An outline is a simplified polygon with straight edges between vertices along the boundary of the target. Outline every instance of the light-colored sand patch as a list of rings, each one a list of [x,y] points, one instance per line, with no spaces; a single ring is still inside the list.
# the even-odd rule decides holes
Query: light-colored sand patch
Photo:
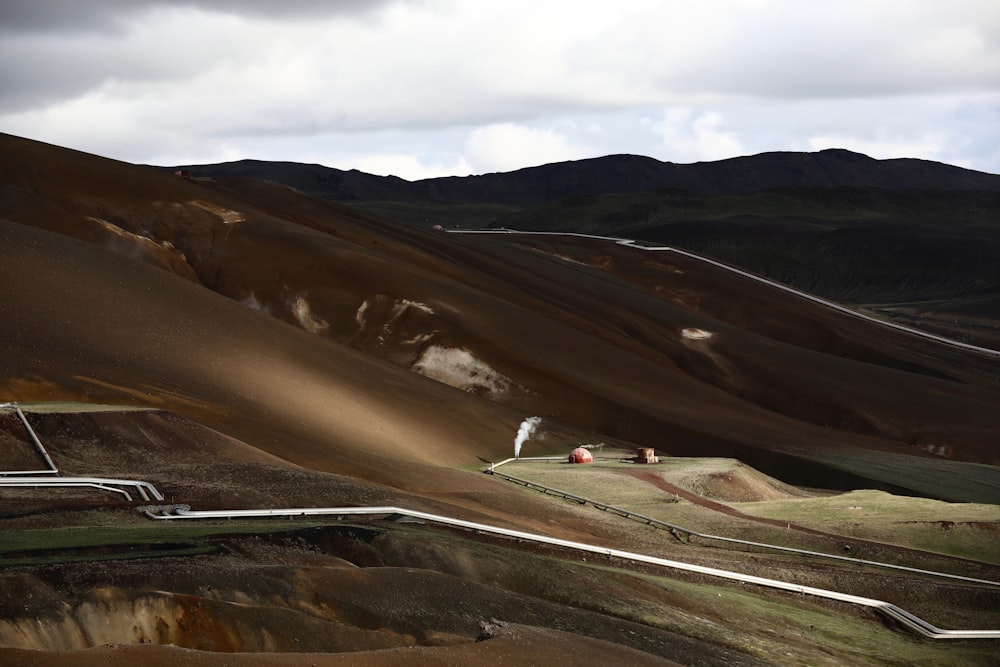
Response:
[[[590,266],[585,262],[581,261],[570,256],[562,253],[535,248],[533,251],[539,254],[554,257],[563,261],[583,266]]]
[[[108,231],[112,233],[117,237],[136,245],[140,249],[155,254],[159,254],[165,251],[183,256],[169,241],[157,241],[148,237],[125,230],[110,222],[103,219],[91,216],[84,216],[88,220],[98,224]]]
[[[590,266],[586,263],[578,260],[569,256],[562,254],[555,253],[554,256],[561,260],[566,262],[583,266]]]
[[[402,344],[409,345],[419,345],[428,341],[432,339],[437,331],[433,332],[420,334],[404,340]]]
[[[953,455],[953,447],[949,444],[942,443],[936,444],[930,443],[927,443],[919,445],[919,449],[932,455],[949,458]]]
[[[434,310],[426,304],[406,299],[400,299],[393,309],[393,319],[405,312],[408,309],[413,308],[425,314],[434,314]]]
[[[664,264],[661,258],[658,260],[647,260],[642,263],[643,265],[654,269],[668,272],[677,275],[684,275],[685,272],[673,265]]]
[[[406,299],[399,299],[393,304],[386,321],[381,324],[377,338],[378,342],[383,344],[397,335],[403,335],[401,329],[401,323],[415,311],[422,316],[435,314],[434,309],[426,304]],[[368,302],[364,301],[356,314],[355,318],[360,330],[364,331],[368,323],[367,318]],[[424,332],[402,342],[407,343],[420,343],[419,337],[428,333]]]
[[[710,340],[715,334],[712,332],[696,328],[685,328],[680,332],[685,339],[694,340]]]
[[[364,330],[366,325],[366,321],[365,314],[369,306],[369,302],[366,300],[362,302],[355,315],[355,320],[360,330]]]
[[[241,300],[241,303],[253,309],[266,314],[271,315],[273,314],[270,308],[258,300],[252,290],[248,295]]]
[[[329,323],[312,312],[309,304],[304,295],[297,295],[291,305],[291,311],[302,328],[308,332],[314,334],[324,334],[329,328]]]
[[[245,221],[245,216],[241,212],[223,208],[205,201],[197,200],[193,200],[188,203],[196,207],[214,214],[220,218],[224,224],[233,224]]]
[[[426,348],[412,368],[416,372],[429,378],[472,393],[493,395],[506,393],[516,386],[513,381],[474,356],[466,348],[451,348],[433,345]]]

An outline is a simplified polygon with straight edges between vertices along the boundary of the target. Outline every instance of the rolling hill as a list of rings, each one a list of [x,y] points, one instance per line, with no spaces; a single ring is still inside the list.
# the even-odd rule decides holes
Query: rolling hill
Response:
[[[0,137],[0,307],[0,402],[110,404],[153,410],[149,412],[41,417],[41,433],[72,466],[100,468],[104,474],[149,476],[179,500],[214,506],[393,503],[534,531],[615,544],[633,534],[474,471],[478,463],[510,457],[514,435],[524,416],[540,415],[545,438],[528,442],[526,454],[562,454],[570,442],[654,447],[664,455],[733,457],[787,484],[833,490],[874,489],[951,501],[999,504],[1000,357],[882,327],[691,257],[577,237],[453,233],[387,220],[252,173],[187,178],[5,135]],[[452,619],[464,591],[480,605],[550,629],[509,631],[539,645],[572,643],[553,620],[573,609],[566,631],[591,638],[597,652],[639,649],[673,660],[709,651],[714,662],[758,664],[752,653],[705,636],[663,634],[636,616],[588,631],[610,611],[587,608],[583,588],[528,604],[561,568],[539,553],[537,580],[495,554],[497,578],[474,564],[487,553],[455,536],[452,556],[402,532],[383,538],[308,533],[297,536],[357,565],[379,553],[379,573],[309,569],[309,548],[294,551],[294,571],[254,593],[254,606],[279,597],[296,610],[361,628],[356,649],[446,645],[470,634],[468,618]],[[56,614],[74,576],[91,592],[110,581],[119,589],[75,599],[76,610],[103,605],[116,618],[133,604],[125,580],[173,594],[154,600],[144,593],[134,605],[166,605],[176,613],[212,584],[205,573],[170,589],[167,575],[135,565],[123,575],[48,572],[16,580],[46,601],[44,614]],[[802,182],[842,184],[828,163],[857,162],[857,178],[891,181],[900,166],[826,152],[800,159]],[[525,207],[591,179],[584,164],[579,174],[509,186],[491,204]],[[241,567],[224,558],[255,558],[254,573],[275,554],[243,534],[211,547],[226,586],[237,586]],[[437,588],[434,632],[385,601],[392,592]],[[757,182],[674,168],[715,202]],[[0,518],[16,528],[55,520],[32,499]],[[927,178],[983,187],[997,177],[929,166]],[[205,614],[229,628],[244,611],[207,601]],[[354,173],[372,197],[409,185]],[[331,592],[341,586],[362,588],[373,602],[363,609]],[[621,607],[658,596],[630,582]],[[435,186],[439,202],[461,201],[449,181]],[[456,579],[440,579],[420,569],[432,562]],[[638,158],[652,182],[662,167]],[[263,638],[230,650],[267,650]]]
[[[1000,176],[917,159],[876,160],[850,151],[832,149],[813,153],[776,152],[694,164],[675,164],[638,156],[623,155],[552,164],[505,173],[430,179],[415,182],[312,165],[250,161],[185,167],[195,175],[220,178],[251,177],[281,183],[324,198],[345,203],[378,216],[427,227],[505,227],[528,230],[568,231],[642,239],[692,250],[825,297],[867,308],[888,318],[991,347],[1000,346],[1000,313],[996,306],[1000,261]]]

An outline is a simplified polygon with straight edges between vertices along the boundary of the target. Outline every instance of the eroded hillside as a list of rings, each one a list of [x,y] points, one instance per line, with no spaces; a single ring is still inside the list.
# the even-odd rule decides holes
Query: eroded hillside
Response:
[[[926,581],[813,564],[793,556],[729,551],[690,543],[479,474],[479,465],[512,456],[514,435],[527,415],[541,422],[523,454],[559,454],[578,443],[653,447],[663,456],[725,456],[749,466],[738,489],[711,475],[697,482],[710,503],[761,500],[739,495],[768,473],[780,498],[871,488],[954,501],[1000,503],[998,431],[1000,361],[997,356],[883,327],[694,258],[581,237],[457,234],[387,222],[274,183],[243,179],[191,179],[6,136],[0,138],[0,311],[0,403],[105,403],[144,410],[80,415],[42,409],[32,418],[64,474],[146,479],[164,488],[167,503],[212,508],[319,507],[393,504],[568,539],[635,549],[865,594],[877,591],[928,613],[927,600],[943,601],[958,624],[992,623],[996,596],[988,584]],[[787,648],[788,663],[837,664],[847,650],[861,664],[874,664],[884,642],[926,664],[947,664],[948,652],[916,646],[871,611],[852,617],[833,602],[802,602],[783,592],[749,593],[695,575],[675,575],[459,530],[372,520],[288,527],[242,521],[164,528],[135,511],[139,503],[78,490],[4,489],[3,532],[20,542],[3,546],[2,656],[15,664],[51,664],[58,659],[204,660],[204,654],[138,644],[168,644],[206,651],[265,652],[233,664],[283,664],[274,651],[318,653],[317,664],[335,664],[332,651],[362,651],[371,664],[391,664],[402,656],[464,665],[499,656],[579,655],[594,664],[660,659],[754,665]],[[879,555],[995,579],[991,563],[873,543]],[[32,466],[31,439],[13,417],[0,421],[0,441],[14,472]],[[650,474],[626,482],[657,491]],[[135,643],[131,649],[87,649],[107,643]],[[826,535],[823,549],[838,550],[840,536]],[[985,651],[972,645],[959,657],[978,659]],[[845,638],[868,637],[856,652]]]

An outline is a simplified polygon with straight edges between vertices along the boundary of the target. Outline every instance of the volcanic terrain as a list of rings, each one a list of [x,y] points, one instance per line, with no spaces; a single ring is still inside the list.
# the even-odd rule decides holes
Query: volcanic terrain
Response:
[[[772,553],[707,547],[480,473],[484,463],[512,457],[514,436],[526,416],[542,419],[521,455],[563,455],[580,442],[622,452],[652,446],[667,467],[672,457],[724,457],[754,468],[731,485],[718,476],[709,485],[660,502],[661,507],[819,496],[863,488],[973,506],[982,545],[995,544],[1000,500],[1000,355],[888,328],[687,255],[578,236],[455,233],[396,222],[277,183],[242,176],[186,177],[4,135],[0,137],[0,401],[20,405],[63,474],[147,480],[163,491],[167,503],[207,508],[394,506],[885,598],[950,627],[997,627],[999,588],[866,570]],[[383,521],[274,520],[158,523],[134,510],[138,504],[89,490],[0,489],[0,658],[7,664],[103,664],[105,660],[150,664],[475,664],[503,660],[519,664],[889,664],[888,649],[918,665],[987,662],[996,642],[967,640],[945,648],[911,637],[872,612],[680,574],[447,528]],[[865,542],[866,557],[1000,582],[1000,560],[981,547],[961,554],[872,539]],[[30,434],[9,410],[0,414],[0,443],[7,473],[37,467]],[[618,483],[667,497],[669,489],[642,470]],[[821,530],[802,533],[818,551],[842,551],[844,538]]]

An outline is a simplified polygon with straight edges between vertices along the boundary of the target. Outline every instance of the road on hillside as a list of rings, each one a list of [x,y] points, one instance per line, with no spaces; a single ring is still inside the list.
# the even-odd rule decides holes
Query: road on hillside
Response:
[[[675,253],[725,270],[789,293],[862,320],[958,348],[986,355],[1000,357],[1000,351],[965,343],[917,329],[873,317],[789,286],[768,279],[694,253],[668,246],[654,246],[632,239],[568,232],[519,231],[505,228],[496,230],[446,230],[454,234],[493,234],[554,236],[591,239],[610,242],[643,251]]]

